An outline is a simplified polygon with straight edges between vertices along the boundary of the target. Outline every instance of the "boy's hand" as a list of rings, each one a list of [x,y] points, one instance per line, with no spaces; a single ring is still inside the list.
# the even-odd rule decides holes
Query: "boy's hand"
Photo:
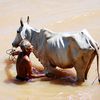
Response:
[[[14,56],[15,54],[15,52],[11,52],[11,55]]]
[[[20,51],[15,51],[11,52],[11,54],[12,56],[19,55]]]

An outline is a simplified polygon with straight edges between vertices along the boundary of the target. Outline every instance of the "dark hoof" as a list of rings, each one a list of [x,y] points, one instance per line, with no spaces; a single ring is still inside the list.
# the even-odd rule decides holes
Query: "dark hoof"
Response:
[[[56,76],[52,73],[46,73],[46,76],[50,78],[54,77]]]
[[[100,84],[100,79],[98,80],[99,82]]]

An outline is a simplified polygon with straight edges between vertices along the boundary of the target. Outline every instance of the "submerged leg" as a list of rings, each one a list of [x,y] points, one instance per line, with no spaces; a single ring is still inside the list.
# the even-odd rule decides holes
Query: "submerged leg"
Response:
[[[87,66],[85,73],[85,78],[87,81],[87,75],[90,68],[93,60],[95,56],[95,51],[92,55],[91,53],[91,57]]]

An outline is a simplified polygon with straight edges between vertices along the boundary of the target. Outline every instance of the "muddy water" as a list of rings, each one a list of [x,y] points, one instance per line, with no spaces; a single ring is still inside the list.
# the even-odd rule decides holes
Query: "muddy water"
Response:
[[[34,79],[33,82],[24,83],[18,82],[15,79],[16,73],[15,66],[12,62],[8,60],[8,55],[5,53],[7,49],[11,48],[11,44],[16,34],[16,31],[19,26],[19,20],[22,16],[24,21],[26,21],[26,16],[29,15],[30,17],[30,23],[33,27],[38,28],[46,28],[50,30],[58,32],[73,31],[79,31],[83,29],[83,28],[87,28],[90,33],[96,41],[98,41],[100,45],[100,0],[70,0],[22,0],[24,1],[18,0],[1,0],[0,3],[0,41],[1,39],[0,48],[0,100],[100,100],[100,90],[99,85],[97,79],[92,86],[91,83],[93,82],[97,75],[96,66],[96,60],[95,58],[93,62],[90,70],[88,74],[88,80],[84,82],[81,86],[76,86],[68,79],[64,79],[60,80],[60,79],[56,80],[52,80],[44,78],[42,79]],[[38,66],[42,66],[41,65],[36,58],[32,55],[31,57],[33,61],[34,64]],[[68,71],[66,72],[70,72],[70,76],[73,76],[72,71]]]

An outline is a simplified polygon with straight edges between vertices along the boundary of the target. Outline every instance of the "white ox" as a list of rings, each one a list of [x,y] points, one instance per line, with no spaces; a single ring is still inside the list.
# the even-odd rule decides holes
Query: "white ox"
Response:
[[[38,30],[33,28],[29,26],[29,16],[27,19],[27,23],[23,23],[21,19],[20,22],[21,25],[17,31],[17,35],[15,39],[12,44],[14,48],[15,47],[18,47],[20,42],[23,40],[21,39],[26,39],[30,41],[34,48],[34,52],[33,52],[35,55],[40,61],[43,65],[46,70],[46,74],[49,75],[49,73],[52,73],[52,70],[56,68],[56,66],[60,67],[61,68],[70,68],[74,67],[76,71],[77,75],[77,82],[84,82],[85,79],[87,79],[87,75],[90,68],[92,62],[96,54],[97,58],[97,65],[98,79],[100,83],[99,68],[99,56],[98,52],[99,48],[97,44],[93,38],[91,37],[87,31],[88,30],[84,30],[80,32],[76,32],[70,33],[72,32],[60,33],[56,33],[48,31],[44,29]]]

